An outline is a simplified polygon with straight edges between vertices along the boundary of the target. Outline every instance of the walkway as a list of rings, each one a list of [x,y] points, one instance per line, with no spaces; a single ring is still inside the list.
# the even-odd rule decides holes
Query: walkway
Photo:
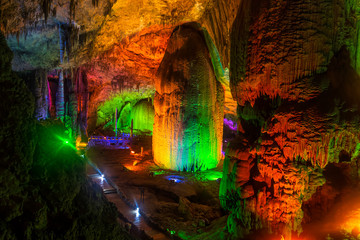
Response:
[[[127,134],[123,133],[118,135],[121,135],[117,137],[96,136],[92,136],[89,138],[88,147],[93,147],[100,146],[104,148],[119,149],[126,149],[130,148],[128,147],[130,140],[130,134]]]
[[[135,227],[141,231],[136,234],[139,235],[143,231],[144,236],[140,237],[143,239],[166,240],[171,238],[155,228],[155,227],[150,226],[149,222],[142,216],[143,213],[137,207],[135,203],[128,199],[116,184],[109,178],[105,178],[103,174],[99,168],[95,164],[91,162],[87,158],[88,166],[87,175],[91,178],[101,186],[106,196],[109,201],[115,204],[119,212],[121,222],[126,225],[127,222],[137,226]]]

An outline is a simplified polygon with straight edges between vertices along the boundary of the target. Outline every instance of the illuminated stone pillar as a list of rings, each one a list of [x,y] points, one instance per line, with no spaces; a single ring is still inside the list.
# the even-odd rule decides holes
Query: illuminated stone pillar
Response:
[[[34,81],[35,87],[35,93],[34,93],[36,104],[35,112],[35,116],[38,120],[42,119],[46,119],[48,116],[48,90],[47,75],[47,71],[42,69],[35,71],[35,83]]]
[[[58,89],[56,95],[56,116],[57,118],[61,118],[63,121],[64,115],[64,76],[63,69],[60,69],[59,76]],[[60,64],[64,63],[63,62],[65,51],[66,45],[65,32],[63,24],[59,24],[59,32],[60,52]]]
[[[216,167],[221,157],[223,126],[223,112],[224,90],[216,78],[203,34],[196,24],[191,23],[177,27],[172,34],[165,54],[158,71],[158,77],[156,83],[156,92],[154,101],[155,111],[153,134],[153,151],[155,163],[162,167],[182,171],[195,171],[204,170]]]

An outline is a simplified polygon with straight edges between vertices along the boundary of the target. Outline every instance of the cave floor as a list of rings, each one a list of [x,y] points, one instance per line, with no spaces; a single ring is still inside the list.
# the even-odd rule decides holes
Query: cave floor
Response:
[[[179,172],[161,169],[154,164],[151,152],[151,138],[144,138],[133,141],[130,149],[106,149],[98,147],[88,149],[86,153],[87,157],[101,170],[107,179],[109,179],[117,185],[126,198],[137,205],[150,221],[166,231],[182,239],[189,239],[198,237],[214,231],[213,224],[217,225],[217,229],[222,230],[226,223],[226,218],[220,207],[219,194],[220,179],[222,176],[222,167],[221,163],[217,168],[197,173]],[[140,200],[143,191],[144,201]],[[143,147],[143,153],[141,156],[141,147]],[[88,168],[88,173],[94,170]],[[114,201],[110,195],[108,199]]]

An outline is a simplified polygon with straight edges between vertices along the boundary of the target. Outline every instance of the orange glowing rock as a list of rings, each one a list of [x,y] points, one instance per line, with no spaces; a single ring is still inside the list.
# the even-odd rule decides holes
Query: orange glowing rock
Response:
[[[357,233],[357,235],[360,235],[360,209],[358,209],[349,213],[349,214],[345,223],[341,224],[341,229],[349,233]]]
[[[231,47],[232,51],[230,70],[230,77],[232,94],[240,105],[238,109],[240,136],[230,144],[224,162],[224,173],[220,188],[220,197],[226,197],[236,190],[244,191],[251,185],[254,189],[255,195],[245,199],[243,208],[230,209],[238,214],[238,218],[233,218],[249,228],[255,229],[262,225],[268,227],[274,233],[282,234],[285,239],[291,239],[292,232],[301,233],[304,213],[302,204],[309,200],[325,184],[324,169],[330,164],[345,162],[352,167],[358,168],[360,133],[358,125],[360,94],[360,79],[356,70],[356,48],[358,44],[355,27],[342,25],[347,21],[352,22],[356,9],[355,3],[343,3],[338,5],[335,12],[331,1],[325,1],[320,4],[304,1],[257,1],[255,6],[253,1],[243,1],[233,26]],[[357,173],[355,168],[347,174],[355,178]],[[349,9],[353,9],[353,13],[349,15],[344,14]],[[331,40],[337,35],[337,41]],[[315,201],[319,206],[323,203]],[[231,222],[232,214],[228,221]]]

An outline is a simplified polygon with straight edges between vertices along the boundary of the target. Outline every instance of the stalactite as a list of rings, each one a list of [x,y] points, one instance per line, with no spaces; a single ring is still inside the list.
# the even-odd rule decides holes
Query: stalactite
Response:
[[[75,13],[77,2],[76,0],[71,0],[70,3],[70,18],[75,19]]]
[[[97,7],[98,5],[99,0],[92,0],[92,2],[93,6]]]
[[[41,5],[44,16],[45,18],[45,20],[46,22],[51,9],[52,0],[42,0],[42,4]]]
[[[73,136],[78,136],[76,123],[77,113],[77,103],[76,84],[76,74],[75,76],[74,71],[72,68],[71,75],[71,85],[69,91],[69,112],[72,118],[71,124],[72,132],[75,135]]]
[[[86,73],[83,68],[79,68],[76,72],[76,76],[75,83],[76,88],[75,90],[77,98],[77,110],[76,125],[77,131],[81,138],[81,141],[86,142],[87,142],[87,126],[88,104],[89,96],[88,89],[88,85]]]
[[[64,80],[64,75],[63,70],[61,70],[58,77],[59,81],[58,84],[58,88],[56,96],[56,117],[62,119],[63,121],[64,117]]]
[[[35,85],[36,83],[35,90],[35,100],[36,100],[35,117],[38,119],[46,119],[48,116],[48,88],[47,77],[47,73],[45,70],[41,69],[36,71],[35,76]]]

